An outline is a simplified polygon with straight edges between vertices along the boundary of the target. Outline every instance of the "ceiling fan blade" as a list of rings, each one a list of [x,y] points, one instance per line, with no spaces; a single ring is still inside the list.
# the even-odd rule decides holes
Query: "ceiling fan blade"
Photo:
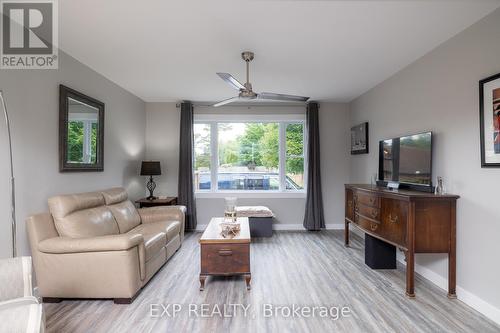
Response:
[[[219,102],[212,105],[215,107],[217,107],[225,105],[230,103],[235,102],[240,100],[240,97],[236,96],[238,97],[233,97]]]
[[[216,73],[217,75],[225,81],[232,87],[237,90],[244,89],[245,89],[244,85],[242,84],[236,79],[231,75],[227,73]]]
[[[270,100],[287,101],[291,101],[304,102],[306,101],[310,98],[308,97],[299,96],[293,95],[279,94],[264,92],[258,94],[258,99]]]

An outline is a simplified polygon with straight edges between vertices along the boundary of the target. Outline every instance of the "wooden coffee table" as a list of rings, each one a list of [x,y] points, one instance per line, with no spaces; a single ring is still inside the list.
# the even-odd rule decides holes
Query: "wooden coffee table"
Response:
[[[244,276],[247,289],[250,290],[250,282],[251,278],[250,265],[250,245],[251,239],[250,235],[248,218],[245,217],[236,219],[240,223],[241,229],[235,237],[231,238],[225,238],[221,236],[219,223],[224,222],[224,218],[216,218],[211,220],[206,229],[199,240],[201,252],[200,290],[204,290],[205,282],[206,278],[210,275],[220,275],[224,276],[239,275]]]

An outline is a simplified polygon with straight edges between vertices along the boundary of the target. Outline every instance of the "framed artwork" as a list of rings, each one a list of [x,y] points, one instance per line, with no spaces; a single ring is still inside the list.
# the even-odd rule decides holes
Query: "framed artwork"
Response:
[[[480,131],[481,153],[481,167],[500,167],[500,73],[480,81],[479,83],[480,105]]]
[[[351,128],[351,155],[364,154],[368,154],[369,150],[368,122],[363,123]]]

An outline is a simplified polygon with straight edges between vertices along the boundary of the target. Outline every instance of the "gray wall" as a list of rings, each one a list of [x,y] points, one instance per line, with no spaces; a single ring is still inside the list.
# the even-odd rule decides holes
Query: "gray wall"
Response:
[[[139,161],[145,156],[145,103],[141,100],[74,59],[59,51],[59,70],[0,70],[0,88],[4,91],[8,108],[10,113],[13,138],[14,164],[17,190],[18,249],[20,254],[30,254],[25,227],[25,218],[31,214],[47,210],[47,198],[57,194],[96,190],[114,186],[125,186],[133,199],[142,194],[143,185],[137,174]],[[59,173],[58,156],[58,109],[59,99],[58,86],[61,83],[97,99],[105,103],[105,172],[79,173]],[[0,126],[0,257],[7,257],[11,255],[10,244],[10,201],[6,130],[2,119]]]
[[[498,194],[498,186],[500,182],[500,169],[484,169],[480,168],[478,93],[478,80],[500,72],[500,9],[469,28],[354,101],[351,106],[351,125],[368,120],[370,124],[371,151],[369,155],[352,156],[351,161],[351,182],[370,182],[370,175],[377,170],[378,149],[376,144],[380,139],[418,132],[432,130],[435,135],[433,176],[443,176],[448,192],[460,195],[457,210],[457,270],[458,296],[484,309],[488,307],[488,303],[495,307],[490,314],[500,320],[500,299],[498,254],[500,250],[500,209]],[[431,278],[437,276],[436,282],[447,280],[447,261],[444,255],[418,255],[416,261]]]
[[[326,223],[330,225],[335,224],[339,226],[343,224],[343,184],[349,180],[349,157],[348,153],[349,137],[349,110],[347,104],[323,103],[320,108],[321,139],[323,186]],[[177,187],[179,128],[179,112],[174,103],[146,103],[147,125],[146,133],[147,151],[146,155],[148,159],[157,159],[167,166],[167,173],[158,178],[157,194],[166,195],[177,195]],[[246,198],[242,197],[238,200],[238,205],[267,205],[275,212],[278,224],[277,228],[283,227],[290,228],[299,228],[303,221],[305,198]],[[224,206],[224,199],[220,197],[216,198],[205,198],[197,198],[198,225],[207,225],[211,217],[223,214]],[[281,113],[286,112],[286,108],[281,107],[263,108],[255,107],[250,109],[237,107],[231,109],[225,108],[216,109],[200,107],[195,109],[195,113],[260,113]],[[291,112],[297,112],[296,108],[294,108]]]
[[[176,108],[176,103],[146,103],[146,158],[152,160],[157,160],[161,162],[162,171],[162,175],[154,178],[157,185],[154,195],[168,196],[177,195],[179,155],[180,119],[180,110]],[[143,182],[148,181],[144,177]]]

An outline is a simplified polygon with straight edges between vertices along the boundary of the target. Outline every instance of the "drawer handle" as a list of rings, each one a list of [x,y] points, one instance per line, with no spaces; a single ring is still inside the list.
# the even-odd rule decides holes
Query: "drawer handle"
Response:
[[[232,256],[232,250],[228,249],[222,249],[218,251],[219,255],[222,256]]]
[[[370,204],[374,204],[375,202],[375,198],[371,197],[369,199]]]
[[[359,212],[359,208],[357,205],[355,208],[356,213],[357,212]]]
[[[371,213],[372,218],[376,218],[378,214],[378,212],[376,210],[372,210]]]
[[[371,230],[374,231],[378,228],[378,224],[376,223],[371,222],[370,225]]]
[[[398,217],[396,214],[393,218],[392,214],[389,214],[388,218],[389,220],[389,222],[393,223],[397,223],[398,219]]]

